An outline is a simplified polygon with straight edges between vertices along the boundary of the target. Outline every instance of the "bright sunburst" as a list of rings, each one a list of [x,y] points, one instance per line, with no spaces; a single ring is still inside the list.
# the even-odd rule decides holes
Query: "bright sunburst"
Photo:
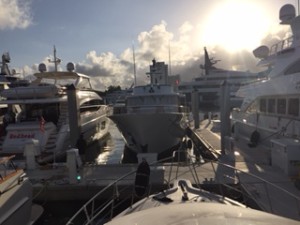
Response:
[[[262,9],[250,1],[238,1],[230,0],[219,5],[212,11],[207,19],[204,23],[204,30],[202,26],[201,39],[202,45],[219,45],[231,52],[234,52],[243,49],[252,50],[257,47],[260,43],[261,38],[265,35],[269,28],[271,23],[268,16]]]

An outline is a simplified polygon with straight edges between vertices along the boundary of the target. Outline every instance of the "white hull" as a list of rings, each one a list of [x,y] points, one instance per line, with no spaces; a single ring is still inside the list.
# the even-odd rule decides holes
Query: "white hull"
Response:
[[[39,217],[42,214],[43,208],[37,205],[33,206],[32,201],[32,186],[29,180],[22,169],[15,169],[11,161],[14,156],[7,157],[0,157],[0,191],[1,195],[0,206],[0,225],[13,225],[20,224],[29,225],[34,223]]]
[[[0,224],[2,225],[29,224],[31,211],[31,197],[32,193],[30,181],[26,179],[18,185],[18,180],[23,172],[19,171],[18,173],[4,182],[0,184],[1,191],[0,212],[1,217],[0,218]],[[7,188],[11,187],[11,189]]]
[[[181,121],[183,118],[183,114],[177,113],[161,113],[153,114],[142,113],[138,114],[119,114],[111,116],[111,118],[116,124],[123,136],[128,147],[137,153],[161,153],[173,147],[179,143],[184,135],[184,127],[182,127]]]
[[[2,153],[9,154],[19,154],[24,152],[26,145],[29,141],[34,139],[38,141],[36,148],[39,153],[48,152],[52,152],[59,153],[64,151],[64,149],[67,149],[70,144],[70,130],[68,124],[63,125],[57,133],[56,126],[52,122],[46,123],[44,127],[44,131],[42,131],[38,120],[33,122],[26,122],[11,124],[7,127],[7,134],[5,137],[2,147]],[[81,130],[87,143],[90,144],[95,141],[100,140],[106,135],[107,135],[110,121],[106,116],[106,114],[99,113],[98,115],[96,114],[81,117],[82,123]],[[51,143],[50,139],[56,136],[55,140]],[[53,146],[51,149],[51,145]]]

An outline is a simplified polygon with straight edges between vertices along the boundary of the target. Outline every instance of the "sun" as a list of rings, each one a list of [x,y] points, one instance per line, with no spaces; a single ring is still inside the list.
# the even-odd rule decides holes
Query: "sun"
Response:
[[[201,33],[200,38],[202,45],[219,45],[221,46],[230,52],[234,52],[245,49],[252,50],[258,46],[271,25],[269,18],[265,11],[250,1],[243,1],[231,0],[220,4],[214,8],[205,21],[201,29]]]

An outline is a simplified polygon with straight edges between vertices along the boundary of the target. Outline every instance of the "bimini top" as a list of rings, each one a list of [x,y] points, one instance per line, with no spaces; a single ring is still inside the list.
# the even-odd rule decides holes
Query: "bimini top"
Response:
[[[88,91],[93,90],[90,80],[89,76],[69,71],[70,72],[64,72],[58,71],[56,72],[46,72],[38,73],[34,74],[37,79],[32,82],[29,86],[10,88],[12,89],[6,89],[2,91],[1,95],[8,100],[25,99],[43,99],[47,98],[49,101],[49,98],[62,97],[60,96],[66,95],[66,90],[68,86],[73,85],[76,89],[81,90]]]
[[[49,72],[37,73],[33,75],[37,78],[37,79],[32,82],[32,85],[47,84],[61,85],[64,86],[72,84],[76,87],[82,89],[92,89],[92,86],[90,82],[90,77],[86,75],[74,72],[62,71],[52,71],[54,72]]]

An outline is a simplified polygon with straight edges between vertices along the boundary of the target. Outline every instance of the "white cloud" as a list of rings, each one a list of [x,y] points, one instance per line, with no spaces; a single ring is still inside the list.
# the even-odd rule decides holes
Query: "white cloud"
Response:
[[[137,84],[142,85],[149,82],[146,74],[149,70],[149,66],[154,58],[158,61],[163,61],[169,65],[169,47],[170,45],[172,74],[180,74],[182,80],[190,80],[201,75],[200,64],[204,64],[204,53],[203,48],[207,43],[199,44],[196,40],[197,27],[186,21],[178,30],[178,37],[168,31],[166,22],[162,21],[147,31],[143,31],[138,35],[136,44],[134,45],[137,77]],[[80,62],[76,63],[76,71],[85,74],[92,76],[94,78],[93,83],[97,89],[104,90],[111,85],[115,86],[119,85],[123,88],[127,88],[131,86],[134,81],[133,62],[133,52],[132,47],[127,47],[120,55],[116,55],[110,52],[99,53],[93,50],[89,51],[86,55],[85,59]],[[253,56],[251,51],[242,51],[230,53],[223,47],[217,46],[206,46],[211,57],[221,60],[215,67],[226,69],[239,68],[244,71],[248,70],[255,71],[257,60]],[[273,42],[276,35],[283,39],[284,32],[277,32],[268,36],[261,42],[265,44]],[[33,72],[37,70],[37,65],[31,68]],[[45,58],[44,63],[47,63],[47,58],[52,58],[50,56]],[[61,65],[60,70],[64,67]]]
[[[19,28],[23,29],[28,27],[28,26],[32,24],[32,17],[30,9],[30,5],[31,1],[27,0],[0,0],[0,7],[1,11],[0,16],[0,30],[7,29],[12,29]]]

